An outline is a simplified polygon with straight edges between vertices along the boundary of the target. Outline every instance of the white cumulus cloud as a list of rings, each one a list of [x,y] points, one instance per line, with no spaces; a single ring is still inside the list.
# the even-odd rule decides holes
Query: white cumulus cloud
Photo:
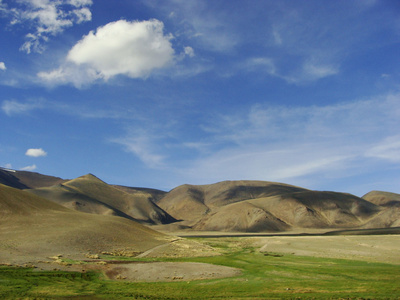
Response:
[[[26,156],[35,157],[40,157],[47,156],[47,152],[46,152],[41,148],[30,148],[32,149],[28,149],[25,154]]]
[[[4,62],[0,62],[0,70],[6,70],[6,67]]]
[[[130,22],[123,20],[113,22],[98,28],[96,32],[91,32],[75,45],[70,51],[67,58],[70,61],[78,65],[86,64],[101,74],[105,79],[119,74],[123,74],[135,78],[148,76],[153,69],[161,68],[172,61],[174,52],[170,42],[171,36],[163,34],[163,23],[153,19],[153,20],[138,22]]]
[[[79,41],[68,53],[65,64],[59,68],[48,72],[41,72],[37,75],[46,82],[51,83],[64,84],[70,82],[76,85],[83,81],[83,85],[99,79],[107,80],[117,75],[124,75],[133,78],[147,78],[154,70],[166,67],[174,61],[174,50],[171,44],[172,35],[164,35],[163,31],[164,25],[161,21],[153,19],[146,21],[131,21],[121,20],[109,23],[90,32]],[[79,82],[76,78],[83,78]]]
[[[71,83],[75,86],[78,87],[86,86],[97,80],[101,78],[100,74],[93,69],[84,66],[80,67],[73,64],[65,64],[65,65],[53,70],[46,72],[40,72],[36,75],[46,84],[51,85],[59,85]]]

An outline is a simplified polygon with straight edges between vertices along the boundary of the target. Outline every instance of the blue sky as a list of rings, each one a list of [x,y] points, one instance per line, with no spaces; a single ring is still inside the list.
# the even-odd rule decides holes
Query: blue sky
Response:
[[[184,183],[207,184],[225,180],[251,179],[283,182],[312,189],[348,192],[360,196],[372,190],[400,191],[400,1],[322,1],[243,1],[79,0],[0,0],[0,166],[68,178],[92,173],[109,183],[156,188],[167,190]]]

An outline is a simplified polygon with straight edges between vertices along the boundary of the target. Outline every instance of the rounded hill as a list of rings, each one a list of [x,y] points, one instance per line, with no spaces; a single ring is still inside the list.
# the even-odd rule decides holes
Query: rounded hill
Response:
[[[124,218],[83,213],[70,210],[62,206],[38,196],[0,184],[0,241],[0,255],[2,259],[10,262],[21,259],[25,261],[30,258],[44,258],[60,254],[73,257],[82,257],[89,252],[99,253],[103,251],[111,252],[120,249],[133,252],[144,252],[171,239],[138,223]]]

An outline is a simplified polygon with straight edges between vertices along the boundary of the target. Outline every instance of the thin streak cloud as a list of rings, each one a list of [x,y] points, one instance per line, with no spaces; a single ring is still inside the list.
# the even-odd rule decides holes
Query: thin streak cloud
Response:
[[[20,169],[20,170],[25,171],[29,171],[31,172],[37,169],[37,167],[34,163],[33,165],[26,166]]]
[[[24,114],[28,113],[33,110],[43,108],[44,106],[43,100],[33,100],[25,102],[20,102],[16,100],[4,100],[2,104],[1,108],[6,115],[10,116],[20,114]]]

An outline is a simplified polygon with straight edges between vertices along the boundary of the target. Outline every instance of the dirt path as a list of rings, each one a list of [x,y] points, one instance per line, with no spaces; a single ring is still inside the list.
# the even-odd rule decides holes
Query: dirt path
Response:
[[[174,239],[176,240],[172,240],[164,244],[157,246],[146,251],[135,257],[140,258],[146,257],[153,253],[153,252],[162,250],[163,249],[171,246],[171,244],[179,240],[180,239]]]

